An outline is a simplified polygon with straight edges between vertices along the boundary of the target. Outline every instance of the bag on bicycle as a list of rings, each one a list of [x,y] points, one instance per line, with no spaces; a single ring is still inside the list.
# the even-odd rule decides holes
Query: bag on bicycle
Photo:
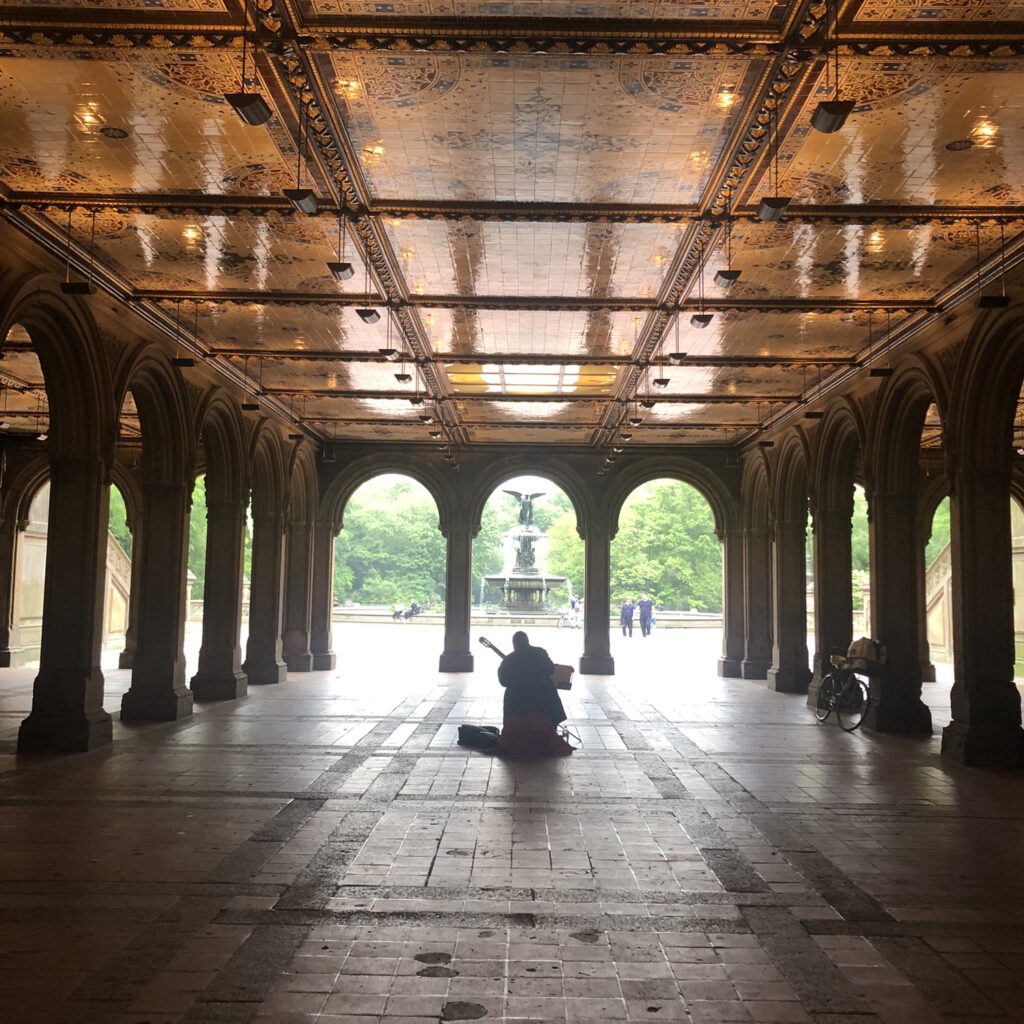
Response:
[[[850,667],[867,675],[879,675],[883,672],[887,656],[886,648],[880,642],[862,636],[851,643],[847,653],[847,657]]]

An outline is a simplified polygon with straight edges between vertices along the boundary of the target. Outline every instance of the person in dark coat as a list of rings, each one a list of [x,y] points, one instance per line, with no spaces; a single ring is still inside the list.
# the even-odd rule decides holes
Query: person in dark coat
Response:
[[[620,623],[622,630],[622,635],[631,637],[633,629],[634,605],[632,598],[628,597],[621,607],[620,616]]]
[[[650,635],[653,615],[653,601],[643,592],[637,604],[642,637],[646,637]]]
[[[571,753],[574,748],[558,735],[556,727],[566,719],[564,707],[551,678],[555,666],[545,650],[530,645],[526,632],[518,631],[513,636],[513,651],[503,658],[498,670],[499,683],[505,688],[503,707],[503,726],[498,747],[499,753],[522,756],[560,756]]]

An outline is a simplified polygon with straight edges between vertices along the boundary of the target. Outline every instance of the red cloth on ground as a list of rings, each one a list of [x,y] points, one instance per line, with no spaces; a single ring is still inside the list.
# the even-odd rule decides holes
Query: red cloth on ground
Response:
[[[560,736],[551,720],[535,710],[523,715],[510,715],[505,717],[497,749],[498,755],[514,757],[539,757],[566,756],[572,753],[574,748]]]

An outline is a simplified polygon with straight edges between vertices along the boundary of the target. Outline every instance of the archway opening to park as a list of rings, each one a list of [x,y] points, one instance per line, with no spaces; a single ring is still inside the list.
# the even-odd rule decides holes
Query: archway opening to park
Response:
[[[587,613],[584,598],[584,545],[577,531],[577,515],[570,498],[558,484],[542,476],[523,475],[507,479],[495,488],[482,509],[480,529],[472,544],[472,640],[483,636],[507,652],[511,643],[511,633],[518,629],[526,630],[533,644],[547,648],[556,662],[574,662],[582,650],[584,617]],[[490,655],[479,649],[473,650],[478,666],[486,669]]]
[[[861,484],[855,483],[853,490],[853,500],[851,520],[851,581],[852,603],[852,638],[871,636],[870,591],[870,539],[867,495]]]
[[[110,488],[108,509],[108,527],[103,616],[103,667],[130,668],[134,641],[134,574],[136,511],[130,504],[121,488],[115,482]]]
[[[384,473],[367,480],[352,493],[343,509],[342,528],[334,542],[332,593],[334,644],[339,654],[346,649],[345,630],[373,626],[382,630],[376,656],[386,662],[417,645],[419,634],[396,634],[396,630],[443,625],[446,593],[446,540],[439,528],[438,507],[432,495],[420,482],[405,474]],[[423,658],[436,664],[436,650],[432,649],[430,658]],[[432,647],[440,646],[441,640],[432,638]]]
[[[682,637],[708,672],[713,672],[720,653],[723,618],[723,548],[715,532],[714,514],[706,498],[693,486],[675,479],[655,479],[634,488],[621,507],[617,533],[611,543],[610,604],[613,653],[617,660],[648,635],[653,642],[684,629]]]

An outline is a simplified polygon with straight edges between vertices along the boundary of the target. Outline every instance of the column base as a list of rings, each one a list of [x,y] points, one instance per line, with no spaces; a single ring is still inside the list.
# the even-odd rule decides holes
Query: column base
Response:
[[[313,654],[312,671],[333,671],[336,667],[336,655],[332,652],[327,652]]]
[[[186,689],[166,691],[149,691],[133,688],[123,695],[119,717],[123,721],[175,721],[191,716],[193,711],[193,694]]]
[[[985,727],[953,721],[942,730],[941,754],[943,758],[966,766],[1016,768],[1024,765],[1024,732],[1019,726],[995,727]]]
[[[770,661],[767,659],[742,659],[740,666],[741,677],[744,679],[765,679],[770,666]]]
[[[248,678],[245,673],[240,671],[221,675],[210,673],[198,673],[190,680],[190,687],[194,699],[200,701],[216,701],[237,699],[246,695],[248,687]]]
[[[718,676],[725,678],[741,678],[742,674],[741,663],[740,659],[721,657],[718,662]]]
[[[81,752],[112,744],[112,719],[108,713],[101,710],[91,715],[71,716],[46,715],[32,712],[21,724],[18,735],[17,750],[18,754],[52,752]]]
[[[291,672],[308,672],[313,670],[314,664],[314,658],[311,652],[307,651],[305,652],[293,654],[285,653],[284,657],[287,670]]]
[[[583,654],[579,662],[579,670],[581,674],[596,675],[606,675],[611,676],[615,674],[614,661],[612,655],[589,655]]]
[[[812,673],[807,669],[801,668],[797,669],[777,668],[769,668],[766,676],[767,688],[776,692],[799,694],[807,694]]]
[[[870,692],[874,699],[868,709],[864,722],[864,727],[874,731],[884,733],[930,735],[932,731],[931,711],[918,696],[905,696],[897,691],[886,693],[884,680],[871,679]]]
[[[470,672],[474,671],[474,656],[468,652],[442,652],[439,661],[439,672],[459,673]]]
[[[819,695],[822,683],[822,677],[817,676],[813,676],[808,685],[806,705],[811,708],[816,708]]]
[[[250,685],[274,685],[287,681],[287,665],[282,662],[270,662],[264,665],[246,661],[241,667],[246,674]]]

